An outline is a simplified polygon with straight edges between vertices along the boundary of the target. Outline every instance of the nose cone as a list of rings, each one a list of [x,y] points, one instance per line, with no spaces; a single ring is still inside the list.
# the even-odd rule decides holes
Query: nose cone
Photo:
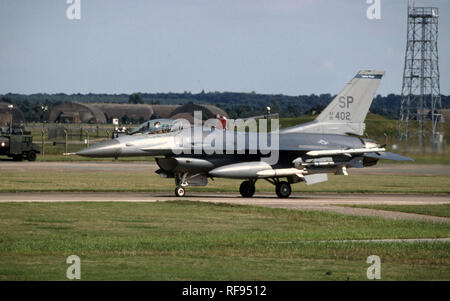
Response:
[[[89,157],[115,157],[119,155],[121,150],[120,146],[120,142],[116,139],[112,139],[114,140],[109,140],[101,142],[76,152],[76,155],[84,156]]]

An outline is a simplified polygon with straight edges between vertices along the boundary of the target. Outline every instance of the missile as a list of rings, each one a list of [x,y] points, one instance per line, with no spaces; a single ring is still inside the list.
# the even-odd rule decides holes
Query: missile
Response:
[[[360,148],[358,149],[350,149],[330,150],[320,150],[310,151],[305,154],[313,157],[317,156],[336,155],[342,155],[364,153],[373,153],[384,152],[386,148]]]
[[[258,177],[263,177],[261,178],[268,177],[279,177],[290,176],[295,175],[299,177],[303,177],[303,171],[296,168],[284,168],[282,169],[274,169],[264,170],[257,172]]]

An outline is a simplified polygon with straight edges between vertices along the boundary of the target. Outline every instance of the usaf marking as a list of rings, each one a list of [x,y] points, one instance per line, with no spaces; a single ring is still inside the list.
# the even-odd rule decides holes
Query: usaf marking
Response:
[[[343,120],[350,121],[351,119],[351,114],[352,113],[343,111],[335,112],[333,112],[333,111],[329,113],[329,120],[335,120],[333,119],[339,120]],[[352,96],[340,96],[338,100],[338,106],[342,109],[349,109],[352,103],[353,104],[354,102],[354,97]]]

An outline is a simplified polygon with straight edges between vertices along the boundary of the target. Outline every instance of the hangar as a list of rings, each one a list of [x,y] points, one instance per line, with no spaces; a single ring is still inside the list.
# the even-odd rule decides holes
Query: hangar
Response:
[[[106,123],[105,115],[99,108],[89,104],[83,103],[64,103],[52,107],[49,113],[48,118],[48,122],[65,123]]]
[[[114,117],[123,122],[131,121],[136,122],[141,122],[152,119],[163,118],[168,118],[172,119],[183,118],[193,123],[194,119],[194,111],[202,111],[202,120],[214,118],[218,115],[228,118],[228,114],[223,110],[213,105],[197,104],[190,103],[183,105],[161,105],[139,104],[103,103],[65,103],[54,106],[50,111],[48,117],[48,122],[67,123],[110,123]]]
[[[117,118],[123,122],[128,121],[132,121],[143,122],[152,118],[153,114],[153,109],[151,105],[145,104],[132,104],[110,103],[94,103],[90,105],[95,107],[102,111],[105,116],[107,122],[110,124],[113,118]]]
[[[173,111],[182,106],[180,105],[152,105],[154,113],[153,119],[164,118],[171,118]]]
[[[223,110],[215,106],[211,105],[199,104],[189,103],[175,109],[172,113],[170,118],[175,119],[184,118],[182,119],[187,119],[190,123],[194,123],[194,111],[202,111],[202,120],[204,121],[208,119],[213,119],[217,117],[217,115],[224,117],[229,118],[228,114]]]
[[[8,106],[12,104],[4,102],[0,102],[0,126],[5,126],[10,124],[11,118],[11,112],[13,116],[13,124],[24,122],[25,120],[23,112],[18,108],[15,104],[11,110]]]

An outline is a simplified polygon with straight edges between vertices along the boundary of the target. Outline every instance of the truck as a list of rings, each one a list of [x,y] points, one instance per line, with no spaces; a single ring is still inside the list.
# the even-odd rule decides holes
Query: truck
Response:
[[[0,155],[8,156],[12,158],[16,161],[21,161],[25,159],[29,161],[36,161],[36,156],[40,151],[39,147],[33,143],[33,138],[31,132],[27,131],[21,126],[16,126],[12,127],[1,128],[0,141]]]

